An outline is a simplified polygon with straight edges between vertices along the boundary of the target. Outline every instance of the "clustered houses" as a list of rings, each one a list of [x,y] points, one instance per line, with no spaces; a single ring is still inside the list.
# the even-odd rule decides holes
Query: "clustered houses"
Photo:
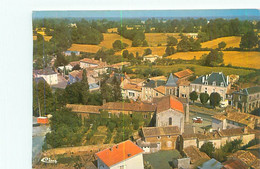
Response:
[[[232,105],[233,106],[237,109],[240,109],[241,112],[243,112],[247,113],[255,109],[260,107],[260,86],[256,86],[248,88],[247,88],[234,92],[233,91],[232,98],[233,98]]]
[[[227,111],[221,114],[214,115],[212,121],[212,129],[215,130],[224,130],[230,128],[235,128],[244,127],[246,126],[251,128],[254,129],[258,127],[259,127],[260,121],[260,117],[245,113],[243,113],[235,111]]]
[[[126,98],[130,99],[134,100],[134,101],[142,99],[141,98],[141,93],[142,87],[144,83],[144,80],[142,79],[130,79],[125,78],[121,83],[120,85],[122,92],[122,96],[125,100]]]
[[[164,76],[159,78],[159,77],[152,78],[142,87],[141,100],[150,102],[155,98],[159,98],[164,96],[171,95],[182,98],[189,98],[189,93],[190,91],[188,78],[192,76],[193,74],[192,70],[187,69],[182,71],[174,73],[174,75],[171,73],[169,77],[166,81]]]
[[[98,74],[92,70],[87,70],[86,73],[87,73],[87,77],[89,86],[89,89],[90,91],[97,90],[100,88],[98,77]],[[81,81],[82,80],[83,70],[75,70],[69,73],[69,84],[70,84]]]
[[[118,144],[112,147],[96,153],[98,169],[127,169],[125,168],[134,169],[144,169],[143,158],[143,150],[132,142],[128,140],[126,141]]]
[[[222,102],[226,100],[226,94],[228,90],[231,86],[229,82],[229,76],[225,76],[222,72],[215,72],[208,75],[204,75],[199,77],[192,82],[190,84],[191,92],[194,91],[195,91],[198,93],[208,93],[209,95],[214,92],[216,92],[220,94]]]
[[[219,148],[224,145],[228,142],[241,139],[242,141],[242,145],[245,145],[250,141],[256,138],[256,134],[259,132],[256,130],[254,130],[248,127],[241,127],[239,128],[233,128],[217,131],[193,134],[182,134],[181,139],[182,139],[181,143],[184,145],[180,146],[181,147],[185,148],[191,145],[201,148],[202,145],[207,142],[212,142],[215,147],[218,148]]]

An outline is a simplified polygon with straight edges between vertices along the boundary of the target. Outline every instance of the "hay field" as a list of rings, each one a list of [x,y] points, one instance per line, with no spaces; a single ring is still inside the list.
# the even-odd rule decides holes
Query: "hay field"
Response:
[[[114,41],[119,40],[122,40],[123,44],[124,43],[128,44],[130,47],[132,43],[132,41],[128,39],[122,37],[122,39],[121,38],[121,36],[117,34],[113,33],[103,33],[104,39],[98,46],[104,47],[109,49],[112,48],[113,48],[112,45],[114,42]]]
[[[72,46],[67,50],[72,51],[78,51],[82,52],[95,53],[100,49],[101,49],[101,47],[96,45],[92,45],[80,44],[72,44]]]
[[[53,37],[51,36],[43,36],[45,41],[51,41],[49,40]],[[37,40],[37,36],[33,36],[33,40]]]
[[[192,64],[173,64],[175,65],[167,66],[155,66],[151,67],[154,69],[157,68],[163,71],[164,75],[169,75],[167,74],[173,71],[178,71],[179,68],[185,69],[188,67],[194,67],[195,71],[195,74],[199,76],[201,75],[208,74],[214,72],[222,72],[226,75],[236,74],[239,75],[247,75],[247,74],[255,72],[254,70],[248,70],[236,68],[226,67],[211,67],[203,66]],[[149,66],[140,66],[140,65],[136,67],[131,67],[133,70],[138,69],[142,69],[149,68]]]
[[[224,64],[231,64],[234,66],[246,67],[260,69],[260,52],[256,52],[252,51],[248,52],[238,51],[223,51],[224,57],[223,55],[224,60]],[[179,52],[167,57],[167,58],[176,59],[180,58],[181,59],[186,60],[190,60],[194,58],[195,55],[197,60],[204,54],[208,54],[210,52],[208,51],[199,51],[197,52]]]
[[[178,39],[180,39],[179,33],[145,33],[145,37],[147,41],[150,46],[158,46],[159,42],[162,46],[165,46],[167,43],[167,38],[168,36],[172,36]]]
[[[226,43],[226,48],[233,47],[239,47],[240,41],[241,41],[241,37],[237,36],[231,36],[229,37],[225,37],[219,38],[209,41],[201,43],[202,48],[214,48],[212,49],[218,48],[218,44],[223,41]]]
[[[162,46],[158,46],[160,47],[129,47],[125,49],[128,50],[129,53],[133,53],[134,55],[135,56],[136,56],[136,52],[140,53],[138,54],[140,55],[138,56],[143,55],[144,50],[148,48],[150,48],[152,50],[152,54],[153,54],[157,55],[162,56],[165,52],[166,47]],[[124,51],[123,50],[115,53],[117,55],[122,55],[120,54]]]

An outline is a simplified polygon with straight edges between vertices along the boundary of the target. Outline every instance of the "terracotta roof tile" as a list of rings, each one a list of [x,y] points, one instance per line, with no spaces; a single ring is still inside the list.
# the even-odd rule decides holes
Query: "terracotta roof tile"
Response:
[[[153,89],[165,95],[165,86],[160,86],[155,88]]]
[[[224,166],[224,169],[245,169],[249,168],[245,166],[240,160],[235,159],[232,159],[228,160],[221,164]]]
[[[248,127],[241,127],[239,128],[232,128],[218,131],[218,132],[221,137],[226,136],[236,136],[246,134],[253,134],[257,133],[257,131],[252,129]]]
[[[72,110],[72,112],[87,113],[95,113],[99,114],[100,113],[99,111],[101,108],[101,106],[87,105],[71,104],[67,104],[66,106],[67,108],[71,108]]]
[[[252,166],[253,165],[257,162],[259,164],[257,160],[257,157],[255,156],[251,153],[248,151],[240,150],[235,153],[228,156],[228,158],[234,158],[239,160],[244,164],[248,166]]]
[[[178,126],[167,126],[163,127],[143,127],[142,129],[144,137],[154,137],[161,136],[176,135],[180,135],[180,131]]]
[[[194,146],[190,146],[183,149],[183,150],[185,154],[189,157],[190,157],[191,161],[191,163],[194,163],[200,160],[204,159],[209,160],[210,158],[206,153],[199,151],[200,150],[196,147]]]
[[[143,152],[143,150],[129,140],[126,141],[121,143],[111,148],[106,149],[97,153],[96,154],[97,157],[109,167],[111,166],[127,159]]]
[[[189,69],[188,69],[174,73],[175,76],[179,78],[182,78],[192,75],[194,72]]]
[[[127,111],[144,112],[154,112],[156,108],[156,106],[148,103],[141,103],[133,102],[135,103],[118,102],[107,102],[109,103],[105,103],[102,107],[103,110],[118,110]]]
[[[167,96],[160,98],[160,99],[157,103],[157,113],[159,113],[166,110],[171,109],[177,110],[178,111],[184,113],[184,108],[183,103],[173,96]]]
[[[133,90],[141,92],[142,87],[136,85],[130,84],[126,84],[122,86],[122,89],[127,90]]]

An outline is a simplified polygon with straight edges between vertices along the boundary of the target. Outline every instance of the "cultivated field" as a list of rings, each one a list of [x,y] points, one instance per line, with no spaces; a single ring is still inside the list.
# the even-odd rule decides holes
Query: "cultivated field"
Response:
[[[223,51],[224,55],[223,57],[224,59],[224,64],[232,64],[233,66],[248,67],[253,68],[260,69],[260,52],[252,52],[234,51]],[[210,52],[208,51],[199,51],[197,52],[179,52],[167,57],[167,58],[176,59],[180,58],[181,59],[186,60],[190,60],[194,58],[195,55],[197,60],[204,54],[208,54]]]
[[[130,47],[132,43],[132,41],[131,40],[124,38],[117,34],[113,33],[103,33],[104,39],[98,46],[104,47],[109,49],[112,48],[113,48],[112,45],[114,42],[114,41],[118,40],[122,40],[122,42],[128,44]]]
[[[166,47],[162,46],[158,46],[160,47],[129,47],[125,49],[127,49],[129,53],[133,53],[135,57],[137,51],[139,53],[139,57],[141,55],[143,55],[144,50],[148,48],[150,48],[152,50],[152,54],[153,54],[157,55],[162,56],[165,52]],[[115,53],[117,55],[122,55],[120,54],[124,51],[123,50]]]
[[[145,37],[150,47],[151,46],[158,46],[158,44],[162,44],[160,45],[165,46],[167,43],[167,38],[168,36],[172,36],[178,39],[180,39],[179,33],[145,33]]]
[[[45,41],[51,41],[49,40],[53,37],[51,36],[43,36]],[[33,40],[37,40],[37,36],[33,36]]]
[[[67,50],[72,51],[78,51],[82,52],[95,53],[100,49],[101,49],[101,47],[96,45],[92,45],[80,44],[72,44],[72,46]]]
[[[237,36],[231,36],[229,37],[225,37],[219,38],[209,41],[201,43],[202,48],[214,48],[212,49],[218,48],[218,44],[223,41],[226,43],[226,48],[233,47],[239,47],[240,41],[241,41],[241,37]]]
[[[249,70],[232,68],[228,67],[211,67],[203,66],[192,64],[173,64],[175,65],[167,66],[154,66],[151,68],[155,69],[157,68],[163,71],[164,73],[164,75],[168,75],[170,72],[174,71],[178,71],[178,69],[182,68],[183,70],[187,68],[188,67],[193,67],[195,71],[195,74],[199,76],[201,75],[208,74],[214,72],[222,72],[226,75],[234,74],[241,75],[247,75],[247,74],[255,72],[254,70]],[[145,69],[150,67],[148,66],[138,66],[136,67],[132,67],[133,70],[140,69]]]

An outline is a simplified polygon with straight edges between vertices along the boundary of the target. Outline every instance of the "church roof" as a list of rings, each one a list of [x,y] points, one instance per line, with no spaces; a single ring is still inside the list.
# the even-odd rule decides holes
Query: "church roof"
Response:
[[[173,109],[178,111],[184,113],[184,108],[183,103],[173,96],[164,96],[166,97],[162,97],[157,103],[157,113],[159,113],[169,109]]]
[[[177,86],[178,77],[177,79],[177,77],[173,77],[172,72],[169,77],[165,86]]]

